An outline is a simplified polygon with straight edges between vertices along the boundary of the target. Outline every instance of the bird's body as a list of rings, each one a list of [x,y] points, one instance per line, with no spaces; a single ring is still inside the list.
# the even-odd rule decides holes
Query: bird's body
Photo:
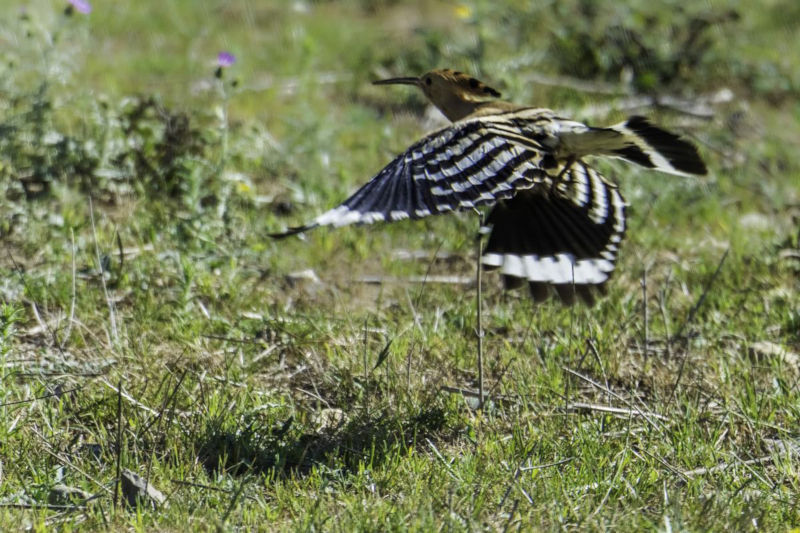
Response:
[[[495,99],[501,94],[474,78],[449,69],[432,71],[418,78],[395,78],[374,83],[417,85],[453,124],[426,136],[397,157],[341,205],[322,214],[308,224],[273,236],[282,237],[317,227],[416,219],[457,210],[473,210],[479,206],[494,205],[484,224],[490,233],[482,261],[488,269],[499,268],[508,287],[527,283],[536,301],[547,297],[552,286],[563,301],[571,304],[577,295],[590,304],[593,300],[592,288],[602,286],[613,271],[619,247],[626,229],[625,202],[615,186],[582,159],[592,155],[617,157],[664,172],[682,175],[706,173],[706,168],[693,145],[674,134],[654,126],[642,117],[630,117],[626,122],[605,128],[595,128],[561,117],[547,109],[520,106]]]

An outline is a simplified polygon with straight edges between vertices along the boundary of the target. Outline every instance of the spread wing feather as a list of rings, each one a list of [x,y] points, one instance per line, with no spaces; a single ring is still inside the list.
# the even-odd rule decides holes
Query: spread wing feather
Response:
[[[522,143],[513,135],[502,130],[490,131],[486,128],[487,120],[471,118],[430,134],[398,156],[375,176],[340,205],[320,215],[309,223],[271,236],[281,237],[298,233],[320,226],[337,226],[399,220],[407,218],[416,219],[456,210],[464,210],[510,198],[519,190],[529,188],[544,181],[546,174],[539,168],[544,152],[533,140]]]
[[[626,231],[625,203],[615,186],[607,181],[596,171],[581,161],[577,161],[561,171],[559,180],[550,188],[520,192],[511,199],[499,202],[492,210],[486,220],[491,232],[482,261],[488,269],[499,269],[507,286],[517,286],[527,281],[536,300],[545,299],[550,286],[554,287],[558,296],[566,303],[572,303],[577,295],[589,303],[594,300],[590,287],[602,286],[614,271],[619,245]]]

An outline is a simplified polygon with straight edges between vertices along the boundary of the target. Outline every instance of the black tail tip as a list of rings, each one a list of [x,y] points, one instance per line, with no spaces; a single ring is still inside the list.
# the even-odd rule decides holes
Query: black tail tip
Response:
[[[676,134],[665,130],[654,125],[646,118],[641,116],[630,116],[624,125],[641,137],[654,149],[665,158],[674,169],[683,173],[703,176],[708,174],[708,170],[695,145]],[[627,157],[625,153],[621,155],[637,163],[652,167],[634,158]]]
[[[302,233],[308,230],[313,228],[315,226],[302,226],[298,227],[293,227],[281,232],[268,233],[269,237],[274,239],[279,240],[295,235]]]

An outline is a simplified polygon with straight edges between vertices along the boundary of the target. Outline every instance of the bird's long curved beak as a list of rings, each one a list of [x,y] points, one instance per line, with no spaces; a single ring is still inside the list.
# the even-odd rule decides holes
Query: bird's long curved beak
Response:
[[[383,85],[398,84],[420,86],[420,79],[416,77],[397,77],[399,78],[394,78],[379,80],[373,82],[374,85]]]

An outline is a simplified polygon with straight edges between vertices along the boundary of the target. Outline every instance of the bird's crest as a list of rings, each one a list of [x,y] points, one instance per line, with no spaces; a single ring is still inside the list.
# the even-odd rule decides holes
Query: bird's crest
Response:
[[[420,78],[420,86],[425,93],[435,104],[437,99],[454,95],[464,100],[472,102],[480,102],[501,98],[501,93],[476,78],[458,71],[447,69],[437,69],[427,73]]]

